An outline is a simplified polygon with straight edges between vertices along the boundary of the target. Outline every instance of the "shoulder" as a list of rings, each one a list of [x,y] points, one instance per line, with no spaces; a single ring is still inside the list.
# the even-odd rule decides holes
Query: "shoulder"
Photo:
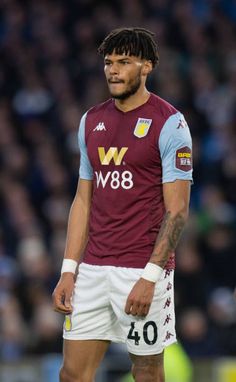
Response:
[[[161,136],[165,135],[172,135],[173,139],[187,138],[190,139],[190,131],[187,123],[182,113],[172,105],[165,100],[160,97],[156,95],[152,94],[151,101],[152,106],[155,111],[155,114],[159,120],[160,126],[159,124]]]
[[[84,121],[85,137],[86,141],[92,131],[99,130],[99,131],[106,130],[104,123],[105,119],[105,115],[107,116],[106,117],[112,113],[113,109],[113,104],[112,99],[110,99],[102,103],[96,105],[91,108],[86,112]]]
[[[152,93],[151,94],[150,101],[150,105],[152,106],[155,113],[156,114],[162,119],[164,123],[173,115],[174,115],[180,112],[175,108],[175,107],[165,100],[158,96]]]
[[[89,109],[86,114],[88,118],[89,117],[96,117],[100,114],[104,112],[105,110],[109,109],[112,105],[112,99],[110,99],[102,103],[96,105]]]

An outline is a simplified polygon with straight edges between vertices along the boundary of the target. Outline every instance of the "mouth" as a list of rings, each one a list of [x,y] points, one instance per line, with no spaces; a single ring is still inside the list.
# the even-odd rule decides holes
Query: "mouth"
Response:
[[[125,82],[121,80],[110,80],[112,79],[108,80],[108,83],[111,84],[120,84]]]

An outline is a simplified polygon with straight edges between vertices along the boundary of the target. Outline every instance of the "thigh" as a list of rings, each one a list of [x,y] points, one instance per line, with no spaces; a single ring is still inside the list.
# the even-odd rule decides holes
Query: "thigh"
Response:
[[[125,314],[124,309],[127,297],[134,284],[140,277],[142,270],[135,269],[114,270],[113,279],[114,283],[112,301],[112,305],[126,338],[126,342],[129,353],[140,356],[153,355],[161,354],[165,347],[176,341],[173,283],[174,271],[164,271],[162,277],[158,282],[156,286],[153,300],[148,315],[144,317],[139,317]]]
[[[90,381],[88,380],[93,380],[96,371],[105,354],[110,342],[109,341],[95,340],[64,340],[63,349],[63,368],[62,366],[63,373],[72,378],[76,381],[79,376],[83,376],[83,380]]]
[[[164,382],[165,378],[164,377],[164,350],[163,352],[157,355],[138,356],[130,353],[130,357],[132,361],[133,366],[132,367],[132,373],[134,378],[136,382]]]

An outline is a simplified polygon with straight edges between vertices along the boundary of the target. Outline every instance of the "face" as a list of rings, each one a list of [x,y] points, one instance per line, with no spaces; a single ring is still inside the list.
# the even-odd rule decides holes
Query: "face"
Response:
[[[110,92],[112,97],[116,99],[124,100],[137,92],[140,87],[142,83],[142,72],[144,61],[134,56],[124,55],[118,55],[113,53],[113,54],[105,56],[104,63],[104,70]]]

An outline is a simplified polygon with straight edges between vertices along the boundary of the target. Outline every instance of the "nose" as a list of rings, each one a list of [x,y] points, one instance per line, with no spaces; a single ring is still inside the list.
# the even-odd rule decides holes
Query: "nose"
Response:
[[[109,68],[110,72],[111,75],[115,75],[118,74],[119,70],[118,69],[118,65],[116,63],[112,63]]]

